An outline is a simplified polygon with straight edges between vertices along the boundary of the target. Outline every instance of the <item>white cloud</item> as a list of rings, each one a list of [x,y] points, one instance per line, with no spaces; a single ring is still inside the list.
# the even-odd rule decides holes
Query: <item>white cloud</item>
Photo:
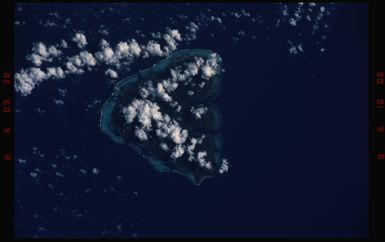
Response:
[[[167,144],[162,142],[160,145],[161,149],[164,151],[169,151],[169,148]]]
[[[62,38],[60,45],[60,47],[64,48],[68,48],[68,46],[67,42],[63,39]]]
[[[152,102],[148,100],[134,99],[129,106],[123,108],[122,111],[128,123],[132,123],[136,117],[142,126],[148,130],[151,128],[151,123],[152,119],[155,120],[160,120],[162,119],[162,115],[159,111],[159,106],[155,103]]]
[[[187,73],[192,76],[193,76],[197,75],[199,70],[199,66],[195,63],[191,63],[193,62],[189,63],[186,70],[185,71],[186,75]]]
[[[102,39],[99,44],[100,49],[93,54],[85,50],[76,55],[68,57],[61,63],[62,67],[51,67],[47,69],[47,73],[42,74],[37,72],[38,69],[27,68],[21,70],[15,74],[16,85],[16,90],[24,96],[30,94],[34,87],[42,81],[51,78],[61,79],[70,74],[83,74],[86,70],[91,71],[95,65],[106,65],[113,66],[119,70],[122,67],[126,67],[133,62],[134,57],[141,57],[146,58],[152,56],[163,56],[168,55],[171,51],[176,50],[177,42],[182,40],[180,32],[176,29],[167,29],[166,35],[168,35],[166,45],[164,48],[158,43],[152,40],[148,41],[146,45],[141,45],[134,39],[119,42],[113,50],[107,40]],[[59,48],[68,48],[68,44],[65,39],[61,39],[59,44],[48,46],[41,42],[33,44],[32,53],[26,57],[35,66],[40,66],[45,62],[51,62],[56,58],[60,59],[62,52]],[[159,94],[166,100],[170,100],[168,93],[176,88],[177,84],[166,81],[162,83],[163,87],[158,87]],[[85,35],[81,32],[75,34],[71,40],[76,43],[79,48],[84,48],[88,43]],[[105,74],[113,78],[118,76],[108,67]],[[184,78],[180,74],[179,79]]]
[[[99,169],[95,168],[93,168],[92,171],[92,173],[96,175],[99,174]]]
[[[143,56],[145,58],[151,56],[160,56],[160,57],[164,55],[164,54],[161,48],[160,44],[152,40],[150,40],[145,47],[145,52]]]
[[[172,100],[171,96],[169,96],[167,92],[165,90],[162,83],[158,83],[157,86],[156,90],[157,94],[163,101],[167,102],[171,102]]]
[[[146,131],[137,127],[135,129],[135,134],[137,138],[138,136],[139,140],[144,141],[148,139],[148,137]]]
[[[84,73],[84,71],[81,67],[86,67],[90,70],[92,70],[92,67],[96,65],[97,64],[96,60],[93,56],[92,54],[87,51],[82,51],[77,55],[70,57],[67,58],[68,61],[65,64],[67,70],[65,71],[66,73],[75,74],[80,74]]]
[[[191,107],[190,111],[194,116],[197,119],[201,119],[203,114],[205,114],[206,113],[208,109],[207,107],[200,106],[196,108],[192,107]]]
[[[65,89],[57,88],[57,90],[60,96],[65,97],[67,94],[67,89],[63,88]]]
[[[179,145],[178,145],[176,146],[175,146],[170,156],[172,159],[176,159],[181,157],[184,153],[185,152],[185,148],[183,146]]]
[[[114,52],[112,48],[103,44],[102,50],[95,53],[96,58],[99,60],[108,64],[117,64],[119,61]]]
[[[197,37],[197,33],[199,29],[199,27],[196,23],[192,22],[190,22],[189,25],[188,25],[185,27],[189,32],[185,34],[184,39],[187,41],[195,40]]]
[[[119,58],[124,58],[129,57],[131,58],[135,57],[139,57],[142,51],[138,43],[135,39],[133,39],[129,42],[119,42],[116,47],[116,52],[115,50],[116,56],[117,54]]]
[[[178,86],[178,83],[174,82],[170,79],[166,79],[162,81],[163,88],[164,87],[167,91],[167,92],[171,93],[171,92],[175,91]]]
[[[92,54],[87,51],[83,51],[79,53],[79,56],[82,63],[82,65],[93,66],[97,65],[96,64],[96,61]]]
[[[109,31],[108,30],[104,25],[100,25],[98,31],[99,34],[106,35],[106,36],[109,35]]]
[[[188,131],[185,129],[183,129],[178,126],[171,126],[171,131],[170,136],[173,141],[177,144],[181,144],[185,142],[188,136]]]
[[[182,41],[182,39],[181,35],[177,29],[173,29],[168,31],[172,38],[178,41]]]
[[[49,67],[48,69],[47,67],[47,71],[46,73],[47,79],[50,78],[58,79],[62,79],[65,78],[65,74],[61,67]]]
[[[99,45],[101,48],[108,47],[110,46],[109,42],[104,39],[101,39]]]
[[[21,163],[26,163],[26,159],[24,159],[18,158],[18,162]]]
[[[207,157],[207,152],[205,151],[201,151],[197,153],[197,157],[196,158],[198,162],[201,167],[204,167],[207,162],[205,159],[206,155]]]
[[[208,79],[212,76],[215,75],[216,72],[215,71],[212,67],[205,65],[207,66],[202,67],[202,72],[203,70],[202,76],[203,78]]]
[[[191,81],[193,76],[199,75],[201,73],[207,77],[211,77],[219,71],[219,63],[221,59],[219,55],[213,54],[206,60],[202,58],[194,58],[193,62],[178,66],[170,70],[170,77],[159,80],[149,80],[137,88],[140,98],[132,100],[130,104],[122,108],[122,112],[127,122],[127,125],[135,125],[135,136],[142,141],[150,139],[150,132],[155,132],[154,138],[158,138],[160,143],[159,148],[165,152],[169,152],[169,156],[174,160],[181,157],[185,154],[188,156],[188,161],[195,162],[201,168],[210,170],[214,169],[213,163],[207,160],[208,152],[204,151],[195,152],[202,144],[206,134],[201,134],[201,137],[189,137],[189,132],[180,125],[177,120],[172,118],[166,113],[162,113],[159,106],[156,102],[156,100],[169,102],[169,105],[180,111],[181,107],[176,101],[172,101],[173,92],[179,87],[179,82],[183,82],[188,87],[192,87],[195,83]],[[209,109],[201,104],[191,108],[191,113],[199,120]],[[228,170],[228,162],[224,160],[217,172],[223,173]],[[127,47],[124,43],[118,51],[126,53]],[[205,74],[205,68],[211,68],[211,74]],[[197,84],[203,88],[205,81]]]
[[[87,41],[86,36],[82,33],[76,33],[74,37],[73,36],[72,41],[76,43],[79,48],[83,48],[88,44]]]
[[[117,72],[111,69],[108,69],[105,73],[105,75],[110,77],[113,78],[118,78],[118,76]]]
[[[64,103],[64,101],[59,99],[53,99],[53,102],[57,105],[63,105]]]
[[[188,159],[190,162],[194,160],[194,150],[198,141],[196,138],[190,138],[190,143],[187,147],[187,153],[189,154],[189,158]]]
[[[66,69],[65,73],[70,74],[79,74],[77,75],[84,73],[83,69],[79,68],[70,61],[69,61],[65,63]]]
[[[222,162],[222,164],[220,168],[219,169],[219,173],[222,174],[228,171],[229,167],[229,163],[228,163],[227,159],[223,159]]]
[[[42,65],[43,62],[52,62],[55,57],[58,57],[63,53],[53,45],[47,47],[44,43],[40,42],[38,42],[34,44],[32,49],[33,53],[31,55],[27,55],[26,59],[31,61],[33,65],[38,66]]]
[[[17,92],[24,96],[31,94],[32,90],[44,80],[47,79],[47,75],[40,68],[32,67],[25,70],[23,68],[21,71],[16,73],[14,77],[15,79],[15,88]]]
[[[164,39],[167,45],[167,47],[165,47],[165,52],[167,56],[170,52],[177,50],[177,45],[178,45],[177,41],[182,41],[182,38],[178,30],[176,29],[169,29],[166,34],[163,35],[163,39]]]
[[[201,66],[202,74],[202,78],[203,78],[208,80],[218,72],[219,64],[218,64],[221,60],[221,58],[216,54],[214,53],[210,55],[210,56],[205,62],[205,64]]]
[[[210,16],[210,20],[214,22],[216,22],[220,24],[222,24],[222,19],[219,17]]]

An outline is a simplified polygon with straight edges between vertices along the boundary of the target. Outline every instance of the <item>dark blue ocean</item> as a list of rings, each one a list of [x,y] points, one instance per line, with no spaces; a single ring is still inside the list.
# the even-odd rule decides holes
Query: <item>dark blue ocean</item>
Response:
[[[227,174],[205,180],[200,186],[195,186],[187,179],[177,174],[159,173],[137,153],[126,146],[115,143],[99,129],[100,107],[111,94],[113,87],[102,68],[80,75],[71,75],[62,80],[45,80],[26,97],[16,94],[15,135],[15,237],[277,237],[366,237],[368,233],[368,114],[368,12],[366,4],[336,4],[329,18],[330,31],[322,44],[326,51],[321,53],[316,43],[322,36],[310,35],[308,29],[300,30],[303,34],[297,38],[306,48],[302,54],[294,55],[289,53],[286,40],[292,32],[284,27],[273,31],[274,17],[279,9],[275,4],[130,4],[123,6],[104,4],[18,4],[22,11],[16,9],[16,20],[26,22],[15,26],[15,69],[28,68],[32,64],[25,59],[35,41],[54,44],[65,38],[69,44],[75,31],[84,31],[87,37],[89,52],[97,51],[100,38],[107,39],[113,47],[119,40],[135,37],[140,42],[152,37],[137,36],[136,30],[146,33],[153,31],[164,31],[167,26],[186,31],[176,16],[172,22],[168,17],[185,14],[192,20],[199,12],[222,17],[226,29],[216,26],[202,26],[196,40],[178,45],[178,49],[193,48],[211,49],[222,57],[224,70],[222,89],[217,101],[223,116],[224,156],[228,158],[231,166]],[[224,12],[240,12],[241,8],[255,16],[259,12],[264,22],[257,24],[220,15]],[[160,58],[135,62],[122,78],[157,62]],[[98,35],[98,27],[102,24],[110,30],[107,36]],[[48,18],[58,25],[46,28],[41,24]],[[241,29],[246,35],[235,41],[233,35]],[[79,52],[74,45],[65,53],[72,55]],[[60,96],[57,88],[66,89],[66,96]],[[132,20],[128,26],[121,20],[128,17]],[[61,28],[67,17],[73,22]],[[62,105],[55,104],[54,99],[64,100]],[[121,10],[101,12],[109,7]],[[61,19],[48,14],[56,11]],[[101,17],[92,17],[99,12]]]

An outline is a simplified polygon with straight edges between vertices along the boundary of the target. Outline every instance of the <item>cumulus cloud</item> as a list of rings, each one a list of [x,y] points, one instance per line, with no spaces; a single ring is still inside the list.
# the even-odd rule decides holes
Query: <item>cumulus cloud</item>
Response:
[[[189,157],[188,159],[190,162],[194,160],[194,150],[198,141],[196,138],[190,138],[190,143],[187,147],[187,150],[186,148],[188,155],[189,153]]]
[[[178,41],[182,41],[182,38],[178,30],[176,29],[172,29],[174,30],[169,29],[166,34],[163,35],[163,39],[164,39],[167,45],[164,49],[165,49],[166,56],[167,55],[171,52],[177,49]]]
[[[229,163],[228,163],[227,159],[223,159],[222,162],[221,166],[219,170],[219,173],[222,174],[228,171],[229,167]]]
[[[118,78],[118,76],[117,72],[111,69],[108,69],[105,73],[105,75],[110,77],[113,78]]]
[[[159,43],[155,42],[157,41],[150,40],[147,44],[148,45],[144,46],[145,51],[143,55],[144,58],[146,58],[150,56],[160,56],[160,57],[164,55],[164,54]]]
[[[59,99],[53,99],[53,102],[57,105],[64,105],[64,101]]]
[[[144,141],[148,139],[148,137],[146,131],[140,128],[136,127],[135,129],[135,133],[136,137],[137,137],[142,141]]]
[[[60,47],[64,48],[68,48],[68,46],[67,42],[63,39],[62,38],[60,45]]]
[[[201,68],[202,70],[202,78],[206,79],[210,79],[213,76],[219,71],[218,68],[218,62],[222,60],[221,59],[217,54],[213,53],[214,54],[211,54],[209,58]]]
[[[185,150],[184,146],[178,145],[176,145],[173,150],[170,156],[172,159],[176,159],[181,157],[184,154]]]
[[[65,63],[66,71],[64,71],[68,74],[76,74],[80,75],[80,74],[84,73],[84,70],[75,65],[73,62],[69,61]]]
[[[159,106],[155,103],[152,102],[148,100],[134,99],[129,106],[123,108],[122,111],[125,116],[126,120],[128,123],[132,123],[136,117],[142,127],[148,130],[151,128],[151,124],[152,120],[160,120],[162,119],[162,115],[159,111]]]
[[[17,80],[17,86],[16,91],[20,92],[24,96],[28,95],[41,81],[52,78],[61,79],[71,74],[81,75],[86,71],[91,71],[95,67],[101,65],[106,65],[105,74],[113,79],[118,77],[116,70],[127,66],[133,62],[134,58],[156,56],[161,57],[169,55],[172,51],[176,50],[179,42],[183,40],[181,33],[176,29],[167,28],[166,33],[162,34],[159,31],[156,36],[162,38],[165,42],[164,46],[153,40],[149,40],[143,45],[139,43],[134,39],[118,42],[114,48],[110,46],[110,43],[106,40],[102,39],[99,44],[100,49],[92,53],[84,49],[88,44],[85,34],[80,32],[76,33],[71,40],[82,50],[77,54],[67,57],[62,61],[61,66],[47,68],[46,71],[39,69],[26,68],[21,70],[14,75]],[[171,94],[178,86],[177,81],[186,81],[189,77],[197,75],[203,62],[202,57],[195,62],[190,64],[188,68],[183,70],[173,70],[172,76],[169,80],[165,80],[152,89],[142,90],[141,96],[145,97],[149,95],[157,96],[163,100],[170,103],[172,102]],[[48,46],[41,42],[33,44],[32,53],[26,57],[35,66],[39,67],[45,62],[51,62],[56,58],[61,61],[62,52],[60,48],[64,49],[70,47],[65,39],[61,39],[58,44],[54,45]],[[191,23],[191,28],[195,31],[198,27]],[[180,111],[181,107],[175,104],[175,109]],[[40,73],[36,70],[40,70],[43,74]]]
[[[139,44],[138,43],[135,39],[133,39],[129,42],[119,42],[116,47],[116,54],[121,58],[129,57],[131,58],[135,57],[139,57],[142,51]]]
[[[157,86],[156,90],[157,94],[163,101],[167,102],[171,102],[172,100],[171,96],[169,95],[168,94],[165,90],[165,88],[164,88],[162,83],[158,83]]]
[[[106,36],[109,35],[109,31],[108,30],[104,25],[100,25],[98,31],[99,34],[106,35]]]
[[[77,55],[70,57],[67,58],[67,62],[65,63],[66,71],[64,71],[68,74],[81,74],[85,71],[81,68],[84,67],[88,68],[88,70],[92,70],[92,67],[96,65],[97,64],[96,60],[90,52],[86,51],[82,51]]]
[[[32,90],[44,80],[46,79],[46,74],[39,68],[34,67],[24,70],[23,68],[20,72],[15,74],[15,87],[16,91],[20,92],[23,96],[26,96],[32,92]]]
[[[95,53],[96,58],[100,61],[104,62],[108,64],[117,64],[119,60],[118,59],[114,52],[114,50],[110,47],[108,42],[103,42],[102,40],[101,47],[102,45],[102,50]]]
[[[87,51],[82,51],[81,53],[80,51],[79,57],[81,61],[82,66],[83,65],[90,66],[94,66],[96,65],[96,61],[92,54]]]
[[[218,55],[212,54],[206,59],[195,57],[192,62],[177,66],[170,70],[169,76],[159,80],[149,80],[142,84],[138,87],[139,97],[132,100],[127,106],[122,108],[122,113],[128,125],[135,125],[134,134],[137,139],[144,142],[152,138],[157,138],[159,141],[159,148],[168,153],[170,158],[174,160],[178,159],[186,155],[189,162],[194,162],[201,168],[211,170],[215,168],[218,172],[223,173],[228,170],[228,163],[225,159],[220,166],[208,160],[208,151],[202,150],[202,145],[205,135],[201,133],[201,137],[190,137],[188,130],[183,128],[181,124],[176,119],[172,118],[166,113],[162,113],[158,103],[165,100],[171,107],[175,108],[177,112],[181,110],[181,106],[174,100],[172,100],[173,93],[183,81],[185,87],[191,87],[195,84],[192,80],[193,76],[205,75],[208,79],[219,72],[219,63],[221,59]],[[198,103],[189,110],[196,119],[200,119],[209,109]],[[127,45],[123,43],[119,49],[120,52],[127,53]],[[205,68],[211,68],[212,74],[205,73]],[[205,82],[197,84],[203,87]],[[147,47],[142,50],[147,52]],[[102,46],[108,46],[105,42]]]
[[[188,41],[195,40],[197,37],[197,33],[199,29],[199,26],[194,22],[190,22],[189,25],[188,24],[185,28],[189,31],[185,36],[184,39]]]
[[[26,96],[30,94],[34,88],[40,84],[43,81],[49,78],[61,79],[65,77],[64,71],[59,67],[53,67],[47,68],[47,72],[45,72],[40,68],[34,67],[32,67],[27,69],[23,69],[19,72],[15,74],[15,87],[16,91],[20,93],[22,96]]]
[[[87,41],[86,36],[82,33],[76,33],[74,37],[73,36],[72,41],[76,43],[79,48],[83,48],[88,44]]]
[[[46,76],[47,80],[48,78],[61,79],[65,78],[65,74],[61,67],[48,67],[47,69]]]
[[[37,66],[41,66],[43,62],[52,62],[55,57],[58,57],[63,53],[53,45],[47,47],[44,43],[40,42],[38,42],[33,45],[32,52],[32,54],[26,56],[27,60],[30,60],[33,65]]]
[[[161,149],[164,151],[169,151],[169,148],[167,144],[163,142],[160,144]]]
[[[196,108],[192,107],[191,107],[190,111],[196,119],[201,119],[203,114],[205,114],[206,113],[208,109],[207,107],[200,106]]]
[[[197,158],[196,158],[200,166],[203,167],[206,165],[207,161],[205,159],[206,155],[207,157],[207,152],[205,151],[201,151],[197,153]]]

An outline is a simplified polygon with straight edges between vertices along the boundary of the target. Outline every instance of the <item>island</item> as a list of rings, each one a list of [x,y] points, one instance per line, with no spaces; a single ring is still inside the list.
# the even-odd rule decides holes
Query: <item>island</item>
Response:
[[[221,57],[212,51],[205,49],[186,49],[175,52],[151,67],[141,71],[122,80],[115,85],[112,95],[104,104],[101,111],[100,125],[101,131],[117,143],[127,145],[143,156],[158,172],[170,172],[180,174],[186,177],[195,185],[200,185],[206,178],[227,172],[229,167],[228,161],[222,157],[223,136],[220,130],[222,126],[222,116],[218,107],[214,102],[220,93],[223,70]]]

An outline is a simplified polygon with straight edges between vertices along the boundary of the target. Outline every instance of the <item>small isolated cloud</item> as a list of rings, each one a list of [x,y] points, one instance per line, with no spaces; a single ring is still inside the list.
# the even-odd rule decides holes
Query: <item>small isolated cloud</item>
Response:
[[[100,25],[98,31],[99,34],[107,36],[108,34],[109,36],[109,31],[108,30],[104,25]]]
[[[63,88],[64,89],[58,88],[57,89],[57,90],[59,94],[61,97],[65,97],[67,94],[67,89]]]
[[[201,119],[203,114],[205,114],[206,113],[208,109],[207,107],[200,106],[196,108],[193,107],[192,106],[190,111],[196,119]]]
[[[92,171],[93,174],[95,175],[99,174],[99,169],[95,168],[93,168]]]
[[[161,149],[164,151],[169,151],[169,148],[167,144],[162,142],[160,145]]]
[[[64,105],[64,101],[59,99],[53,99],[53,102],[57,105]]]
[[[63,38],[60,43],[60,47],[63,48],[68,48],[68,44],[67,43]]]
[[[105,73],[105,75],[110,77],[111,78],[118,78],[118,76],[117,72],[111,69],[108,69]]]
[[[229,167],[229,163],[228,163],[227,159],[223,159],[222,162],[221,166],[219,170],[219,173],[222,174],[228,171]]]
[[[88,44],[86,38],[86,36],[82,33],[76,33],[74,37],[73,36],[72,41],[76,43],[79,48],[83,48]]]

